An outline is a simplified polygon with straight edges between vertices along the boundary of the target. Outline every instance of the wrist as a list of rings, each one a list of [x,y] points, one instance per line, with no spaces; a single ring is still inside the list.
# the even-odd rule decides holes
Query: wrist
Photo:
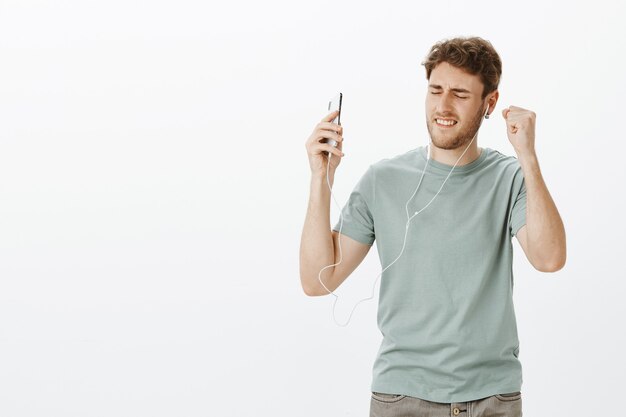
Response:
[[[311,174],[311,181],[314,182],[323,182],[325,183],[327,178],[327,174],[325,170],[324,172],[316,172]],[[331,182],[334,178],[334,172],[331,170],[328,174],[328,178]]]
[[[517,154],[517,158],[521,165],[537,165],[538,163],[538,159],[536,153],[533,151],[529,151],[525,152],[518,152]]]
[[[539,164],[536,155],[526,155],[518,157],[519,163],[526,179],[529,180],[534,177],[541,176],[541,172]]]
[[[325,172],[323,175],[318,175],[316,174],[312,175],[310,184],[313,190],[314,189],[320,189],[328,191],[328,182],[330,183],[330,187],[332,188],[334,183],[334,178],[332,174],[329,174],[328,181],[327,183],[327,180]]]

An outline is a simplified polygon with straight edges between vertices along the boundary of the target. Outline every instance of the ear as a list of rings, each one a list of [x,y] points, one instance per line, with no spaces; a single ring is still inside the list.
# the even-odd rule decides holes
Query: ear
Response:
[[[495,109],[499,96],[499,91],[495,90],[487,96],[487,101],[489,105],[489,110],[488,114],[491,114]]]

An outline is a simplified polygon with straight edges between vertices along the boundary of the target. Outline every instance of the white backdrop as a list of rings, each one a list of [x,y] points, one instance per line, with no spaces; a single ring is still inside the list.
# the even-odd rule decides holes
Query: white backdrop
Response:
[[[480,130],[479,144],[514,156],[500,111],[512,104],[537,112],[537,151],[544,178],[564,220],[568,241],[568,264],[556,274],[534,271],[515,240],[515,300],[524,383],[522,388],[524,416],[607,416],[624,393],[625,285],[624,117],[626,32],[621,22],[626,10],[623,2],[461,2],[400,3],[254,1],[221,3],[188,0],[0,1],[0,416],[367,416],[372,368],[381,337],[375,323],[377,298],[359,306],[348,328],[336,327],[331,316],[332,297],[306,297],[299,284],[299,243],[308,201],[310,172],[304,143],[338,90],[343,92],[344,158],[337,172],[333,195],[342,206],[368,165],[427,143],[424,109],[426,82],[422,61],[433,43],[446,37],[475,35],[490,40],[503,59],[503,73],[496,111]],[[364,262],[339,290],[338,320],[342,321],[354,302],[368,295],[380,268],[375,246]],[[332,204],[331,222],[339,220],[339,208]]]

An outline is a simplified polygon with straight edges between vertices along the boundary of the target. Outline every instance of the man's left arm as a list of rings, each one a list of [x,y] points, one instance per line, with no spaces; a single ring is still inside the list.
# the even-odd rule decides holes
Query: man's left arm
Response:
[[[556,206],[547,188],[542,176],[535,150],[535,120],[536,116],[534,112],[514,106],[504,109],[502,113],[507,125],[507,135],[517,154],[518,160],[523,171],[526,190],[526,225],[519,229],[516,235],[521,246],[531,264],[538,270],[544,272],[556,272],[564,266],[566,261],[566,239],[564,226]]]

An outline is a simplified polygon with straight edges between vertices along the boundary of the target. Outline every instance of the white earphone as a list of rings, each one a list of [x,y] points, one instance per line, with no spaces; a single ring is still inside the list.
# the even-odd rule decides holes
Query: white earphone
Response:
[[[345,324],[338,323],[335,317],[335,308],[337,300],[339,297],[325,286],[321,279],[321,272],[327,268],[339,265],[342,261],[341,236],[341,232],[343,224],[343,215],[340,210],[340,226],[338,238],[339,246],[339,253],[340,259],[338,263],[323,267],[318,274],[318,279],[321,285],[331,294],[335,297],[333,305],[333,319],[338,326],[344,327],[348,325],[351,319],[353,313],[357,306],[362,302],[373,298],[376,284],[384,271],[386,270],[398,260],[402,254],[406,245],[406,240],[410,222],[413,218],[429,206],[439,194],[456,166],[477,136],[478,130],[450,171],[439,189],[435,195],[424,207],[417,211],[415,211],[413,215],[409,216],[408,205],[417,192],[422,182],[427,167],[430,160],[430,143],[432,143],[432,138],[429,139],[429,145],[427,145],[427,160],[419,182],[414,192],[405,204],[405,209],[407,216],[404,239],[402,249],[396,259],[384,268],[377,277],[373,285],[371,296],[360,300],[355,305],[351,311],[347,321]],[[338,207],[341,207],[337,203],[332,192],[332,188],[329,181],[328,173],[331,155],[330,151],[328,155],[327,174],[327,183],[333,198]],[[489,104],[483,117],[488,120]],[[481,124],[482,126],[482,117]]]

